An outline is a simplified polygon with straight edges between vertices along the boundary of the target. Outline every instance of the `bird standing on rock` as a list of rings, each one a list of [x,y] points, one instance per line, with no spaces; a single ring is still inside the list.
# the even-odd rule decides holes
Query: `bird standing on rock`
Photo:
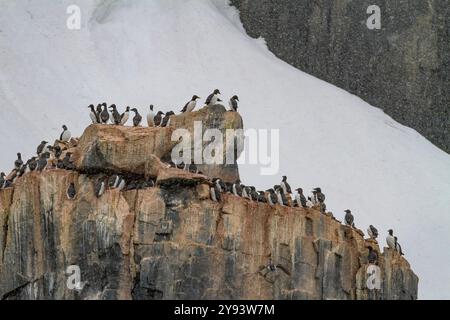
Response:
[[[67,190],[67,198],[70,200],[74,199],[76,196],[76,191],[74,183],[70,183],[70,184]]]
[[[390,229],[388,231],[388,236],[386,238],[386,242],[389,248],[395,250],[396,245],[394,244],[396,243],[395,239],[393,235],[393,231],[394,230]]]
[[[297,206],[305,208],[307,207],[307,200],[303,193],[303,189],[302,188],[298,188],[297,190],[296,188],[297,194],[295,195],[295,199]]]
[[[94,189],[96,197],[99,198],[104,194],[106,188],[105,185],[105,181],[101,179],[99,179],[95,182],[94,187]]]
[[[100,121],[98,114],[95,109],[93,104],[89,105],[88,107],[91,111],[90,114],[90,118],[93,124],[97,124],[101,122]]]
[[[160,111],[158,111],[158,112],[154,118],[154,122],[155,126],[160,126],[162,121],[162,115],[164,115],[164,112]]]
[[[235,95],[230,99],[229,103],[230,111],[232,111],[237,112],[239,99],[237,95]]]
[[[135,116],[133,118],[133,126],[136,127],[140,126],[140,125],[142,121],[142,116],[141,116],[136,108],[131,109],[135,114]]]
[[[170,117],[176,114],[172,111],[170,111],[166,113],[164,119],[162,120],[161,127],[167,127],[170,123]]]
[[[395,249],[400,255],[404,255],[401,248],[400,244],[398,242],[397,237],[394,237],[395,243]]]
[[[282,181],[280,185],[283,190],[284,193],[286,194],[290,194],[292,193],[291,188],[287,181],[287,177],[285,176],[283,176],[282,179]]]
[[[201,98],[196,95],[194,95],[190,101],[186,103],[186,104],[182,110],[181,109],[181,113],[187,113],[191,112],[195,109],[198,98],[199,99]]]
[[[114,125],[120,125],[121,120],[121,116],[119,112],[118,113],[117,108],[115,104],[112,104],[109,108],[111,109],[111,113]]]
[[[102,123],[105,124],[107,124],[108,123],[110,119],[110,115],[107,109],[107,105],[105,103],[103,106],[103,110],[100,114],[100,118]]]
[[[37,171],[41,172],[46,168],[48,161],[48,160],[50,156],[49,152],[46,152],[42,153],[38,161]]]
[[[120,121],[120,125],[124,126],[125,125],[129,118],[130,107],[128,106],[127,106],[125,111],[126,112],[122,113]]]
[[[48,142],[46,141],[42,141],[40,145],[37,148],[37,155],[41,155],[44,150],[45,147]]]
[[[4,186],[6,181],[6,176],[4,172],[1,172],[0,175],[0,188],[1,190]]]
[[[148,114],[147,115],[147,121],[148,127],[153,127],[155,126],[154,117],[155,116],[154,113],[153,108],[155,107],[152,105],[150,105],[149,108],[150,109]]]
[[[60,136],[60,141],[65,143],[69,142],[69,141],[71,137],[71,133],[68,129],[66,125],[62,125],[63,131]]]
[[[17,159],[14,163],[14,165],[15,169],[19,170],[22,166],[23,165],[23,161],[22,158],[21,153],[17,153]]]
[[[371,239],[376,239],[378,236],[378,230],[372,225],[371,224],[367,230],[368,234]]]
[[[348,226],[354,227],[354,217],[351,212],[352,211],[348,209],[344,211],[346,212],[345,216],[345,221]]]
[[[208,96],[205,103],[207,107],[217,104],[219,97],[220,93],[219,89],[215,89],[213,93]]]
[[[36,157],[32,157],[29,161],[29,164],[28,164],[30,171],[35,171],[37,167],[37,162]]]

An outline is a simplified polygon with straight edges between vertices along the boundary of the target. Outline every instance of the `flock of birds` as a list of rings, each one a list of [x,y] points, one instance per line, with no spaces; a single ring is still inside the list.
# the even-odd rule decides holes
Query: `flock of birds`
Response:
[[[255,187],[243,185],[239,179],[233,183],[224,183],[220,178],[214,178],[209,181],[211,199],[216,202],[221,202],[223,193],[229,193],[256,202],[267,203],[272,206],[276,205],[308,208],[317,207],[324,214],[326,213],[325,196],[320,187],[312,189],[312,196],[305,197],[302,188],[297,188],[294,197],[286,176],[283,176],[280,184],[264,191],[257,191]],[[28,172],[41,171],[48,169],[76,170],[72,157],[72,153],[68,152],[71,134],[66,125],[62,125],[63,130],[57,142],[52,146],[43,140],[37,148],[36,155],[24,163],[21,153],[17,153],[17,159],[14,163],[14,169],[7,177],[4,172],[0,172],[0,190],[12,187],[15,181]],[[140,126],[143,119],[136,108],[127,107],[121,115],[117,110],[116,105],[111,104],[109,113],[107,103],[101,103],[95,109],[94,105],[89,105],[91,121],[95,124],[103,124],[126,125],[130,115],[130,111],[135,112],[132,121],[134,127]],[[152,178],[139,180],[115,174],[111,176],[102,176],[94,182],[94,192],[97,197],[101,197],[107,189],[130,190],[154,187],[156,182]],[[165,113],[160,111],[154,115],[153,105],[150,105],[150,111],[147,116],[148,127],[164,126],[169,126],[170,116],[176,114],[172,111]],[[386,239],[388,247],[403,255],[401,247],[391,228]],[[207,97],[205,104],[208,108],[221,102],[220,91],[217,89]],[[201,174],[195,164],[186,165],[170,162],[167,166]],[[186,103],[180,113],[192,112],[195,108],[199,97],[195,95]],[[69,200],[75,199],[77,193],[75,183],[70,183],[66,193]],[[347,209],[345,213],[345,224],[353,228],[355,227],[354,220],[351,210]],[[235,95],[229,101],[230,112],[237,112],[239,98]],[[376,263],[379,255],[369,245],[369,263]],[[374,226],[370,225],[367,231],[370,238],[374,239],[378,238],[378,231]]]

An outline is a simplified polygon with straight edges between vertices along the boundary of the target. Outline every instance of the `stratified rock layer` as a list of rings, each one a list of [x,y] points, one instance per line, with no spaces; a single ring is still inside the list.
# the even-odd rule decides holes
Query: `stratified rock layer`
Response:
[[[89,127],[77,145],[72,145],[70,150],[76,155],[77,171],[53,169],[25,174],[15,182],[14,187],[0,190],[0,298],[5,299],[417,299],[418,279],[406,260],[396,252],[389,250],[380,253],[379,264],[382,279],[380,291],[367,290],[367,246],[371,245],[379,252],[377,242],[364,239],[361,231],[344,225],[316,209],[293,208],[254,202],[225,193],[221,202],[210,201],[210,184],[205,176],[166,166],[160,159],[170,151],[170,134],[174,128],[189,128],[197,116],[218,129],[242,127],[242,121],[237,113],[226,112],[218,105],[218,118],[208,115],[208,110],[176,117],[169,128],[148,129],[97,125]],[[133,179],[156,178],[156,187],[124,191],[109,189],[99,198],[94,195],[94,182],[113,172],[122,173]],[[237,173],[216,167],[209,171],[230,179],[238,177]],[[77,192],[75,199],[69,200],[65,191],[73,182]],[[270,261],[277,266],[274,271],[267,268]]]

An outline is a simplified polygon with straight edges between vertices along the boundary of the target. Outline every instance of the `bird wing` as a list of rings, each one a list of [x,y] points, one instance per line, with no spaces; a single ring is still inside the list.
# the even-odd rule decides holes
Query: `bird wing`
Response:
[[[181,111],[181,113],[183,113],[187,111],[187,108],[190,102],[187,102],[186,104]]]
[[[205,103],[208,105],[211,103],[213,96],[214,98],[214,93],[212,94],[210,94],[207,98]]]
[[[285,181],[285,185],[288,193],[292,193],[290,185],[286,182]]]

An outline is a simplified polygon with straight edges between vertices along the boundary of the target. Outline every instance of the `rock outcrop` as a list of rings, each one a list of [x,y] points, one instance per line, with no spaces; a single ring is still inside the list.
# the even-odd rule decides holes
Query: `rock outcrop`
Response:
[[[329,215],[322,214],[317,208],[308,209],[274,206],[237,197],[231,194],[224,194],[221,203],[210,200],[210,183],[205,176],[165,166],[161,160],[170,150],[170,131],[191,123],[193,119],[211,117],[206,109],[197,113],[175,117],[170,127],[150,129],[94,125],[88,128],[72,151],[77,155],[77,170],[48,169],[41,173],[27,173],[16,181],[13,188],[0,190],[0,295],[3,299],[416,299],[418,280],[406,260],[396,252],[386,248],[382,254],[375,240],[365,240],[361,231],[344,225]],[[134,178],[149,176],[156,178],[156,187],[131,190],[108,189],[99,199],[94,193],[94,183],[99,177],[116,171]],[[367,290],[367,247],[369,243],[379,254],[381,286],[376,292]],[[218,128],[242,127],[242,122],[236,113],[221,113]],[[77,191],[76,199],[67,199],[66,190],[72,182]],[[270,261],[277,267],[272,270],[267,267]]]
[[[450,152],[450,82],[450,8],[448,0],[408,1],[395,1],[343,0],[339,1],[317,0],[284,0],[280,1],[266,0],[230,0],[240,10],[240,17],[249,35],[256,38],[261,36],[265,39],[270,50],[280,58],[299,69],[340,87],[362,98],[372,105],[381,108],[400,123],[414,128],[443,150]],[[370,5],[378,5],[381,10],[381,30],[369,30],[365,23],[371,15],[366,13]]]

